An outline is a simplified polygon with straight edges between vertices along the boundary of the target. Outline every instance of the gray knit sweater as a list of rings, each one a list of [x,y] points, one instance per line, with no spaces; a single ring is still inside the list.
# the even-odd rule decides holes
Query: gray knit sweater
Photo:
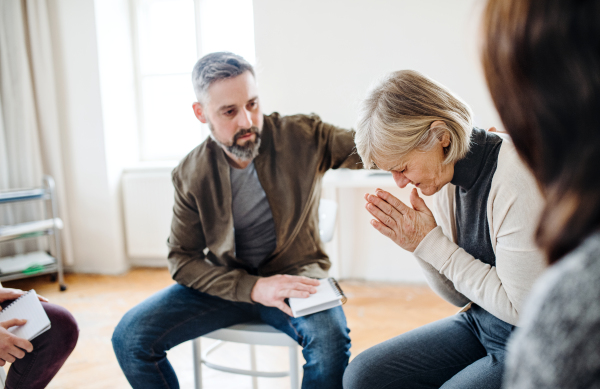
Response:
[[[521,389],[538,388],[574,389],[579,388],[600,388],[600,233],[596,233],[588,238],[581,246],[547,271],[537,282],[531,294],[519,324],[521,328],[517,329],[508,346],[509,353],[504,387]]]

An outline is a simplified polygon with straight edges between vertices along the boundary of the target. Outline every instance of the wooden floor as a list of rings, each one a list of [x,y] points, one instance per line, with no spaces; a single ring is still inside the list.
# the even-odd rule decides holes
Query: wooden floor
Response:
[[[76,348],[59,373],[50,384],[49,388],[71,389],[130,388],[120,369],[113,353],[110,339],[114,328],[125,312],[155,292],[174,283],[165,269],[135,269],[123,276],[67,275],[66,279],[69,289],[65,292],[59,292],[57,284],[49,282],[48,277],[42,277],[6,282],[2,286],[27,290],[32,289],[49,298],[51,302],[64,306],[72,312],[78,321],[80,328],[79,340]],[[373,345],[422,325],[453,314],[457,311],[456,307],[445,302],[425,286],[409,286],[346,281],[341,284],[348,297],[348,301],[344,308],[351,331],[353,357]],[[182,388],[193,388],[193,372],[191,344],[187,342],[172,349],[167,355],[177,373]],[[250,378],[219,372],[203,367],[205,389],[251,388]],[[249,369],[248,346],[230,343],[214,353],[214,361]],[[284,370],[287,366],[287,351],[281,347],[258,347],[258,368],[266,370]],[[289,388],[288,378],[273,379],[259,378],[260,389],[274,388],[281,389]],[[203,347],[208,346],[212,340],[203,340]]]

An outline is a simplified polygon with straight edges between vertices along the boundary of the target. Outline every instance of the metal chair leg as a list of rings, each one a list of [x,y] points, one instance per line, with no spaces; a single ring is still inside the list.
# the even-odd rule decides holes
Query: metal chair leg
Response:
[[[253,371],[257,371],[256,354],[256,346],[254,345],[250,345],[250,352],[251,370]],[[254,389],[258,389],[258,383],[257,378],[256,376],[252,376],[252,388]]]
[[[297,346],[290,346],[289,349],[290,376],[290,383],[291,381],[290,389],[300,389],[299,370],[299,366],[297,350]]]
[[[201,338],[197,338],[192,341],[193,352],[194,372],[194,389],[202,389],[202,374],[201,372],[202,368],[201,345]]]
[[[6,372],[4,368],[5,367],[0,366],[0,388],[4,389],[6,382]]]

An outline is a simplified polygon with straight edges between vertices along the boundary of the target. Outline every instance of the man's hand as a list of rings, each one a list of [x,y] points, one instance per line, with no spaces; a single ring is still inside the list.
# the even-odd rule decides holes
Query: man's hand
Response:
[[[290,316],[293,316],[292,309],[283,301],[287,298],[293,297],[298,298],[307,298],[311,294],[316,293],[316,288],[320,283],[319,281],[311,278],[301,276],[283,275],[277,275],[259,279],[254,286],[251,292],[251,299],[256,302],[266,306],[278,308]]]
[[[13,363],[17,358],[21,359],[25,356],[25,352],[33,352],[33,345],[27,340],[16,336],[9,332],[8,329],[14,326],[20,326],[26,324],[27,321],[23,319],[12,319],[1,323],[0,324],[0,366],[4,366],[6,362]]]
[[[365,208],[377,219],[371,221],[371,224],[381,233],[391,239],[402,248],[410,252],[414,251],[427,234],[437,226],[434,216],[418,193],[415,187],[411,193],[410,198],[412,209],[388,192],[378,189],[376,195],[366,194],[365,198],[367,202]]]
[[[0,288],[0,302],[3,302],[9,300],[15,300],[17,299],[26,293],[25,291],[19,289],[7,288]],[[38,296],[39,300],[43,302],[49,302],[47,301],[49,300],[42,296]]]

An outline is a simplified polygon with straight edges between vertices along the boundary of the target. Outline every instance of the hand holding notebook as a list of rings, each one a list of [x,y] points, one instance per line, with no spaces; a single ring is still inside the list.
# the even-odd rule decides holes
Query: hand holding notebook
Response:
[[[284,301],[288,298],[293,297],[307,296],[312,293],[316,293],[316,288],[319,284],[318,280],[302,276],[280,274],[267,277],[259,278],[252,289],[251,294],[251,300],[268,307],[274,307],[279,309],[290,316],[294,316],[290,306]]]
[[[13,319],[22,319],[27,320],[26,324],[18,326],[13,326],[8,328],[8,332],[10,332],[16,336],[27,340],[31,340],[49,329],[51,325],[48,317],[42,306],[38,296],[33,289],[20,297],[8,306],[0,311],[0,323],[8,322]]]
[[[5,288],[0,286],[0,303],[1,303],[8,300],[16,300],[16,299],[29,292],[18,289],[10,288]],[[48,299],[40,295],[37,295],[38,299],[43,302],[48,302]]]
[[[289,298],[289,304],[295,318],[330,309],[345,303],[347,299],[338,283],[335,279],[330,277],[331,278],[320,279],[320,284],[317,288],[317,292],[306,298]]]
[[[21,359],[27,355],[25,354],[33,351],[33,344],[26,339],[18,337],[13,334],[8,330],[11,328],[17,328],[14,326],[21,326],[27,323],[27,320],[21,319],[11,319],[6,321],[0,322],[0,366],[4,366],[6,362],[13,363],[17,359]]]

